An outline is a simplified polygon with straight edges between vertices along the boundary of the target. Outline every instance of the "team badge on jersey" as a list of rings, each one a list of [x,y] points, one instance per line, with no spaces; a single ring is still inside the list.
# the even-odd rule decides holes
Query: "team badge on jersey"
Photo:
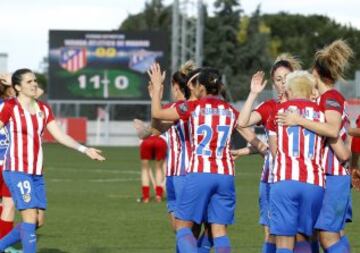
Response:
[[[37,116],[43,119],[44,117],[44,113],[41,111],[40,110],[37,114],[39,115]]]
[[[179,106],[180,111],[184,113],[188,111],[189,108],[188,107],[187,103],[184,103],[180,105]]]
[[[29,203],[31,200],[31,195],[29,194],[25,194],[22,196],[25,203]]]

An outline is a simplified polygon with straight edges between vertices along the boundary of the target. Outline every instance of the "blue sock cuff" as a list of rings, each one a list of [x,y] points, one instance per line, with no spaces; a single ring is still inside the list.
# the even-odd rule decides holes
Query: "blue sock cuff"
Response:
[[[220,236],[222,237],[217,237],[213,239],[214,241],[214,247],[231,247],[230,240],[228,236]]]
[[[276,251],[276,245],[275,243],[265,242],[263,244],[262,253],[275,253]]]
[[[341,239],[339,240],[334,244],[330,247],[325,250],[325,252],[330,253],[342,252],[346,252],[346,247],[342,241]]]
[[[192,234],[192,232],[190,228],[182,228],[178,230],[177,230],[176,234],[176,238],[180,238],[190,234]]]
[[[293,251],[289,249],[285,248],[277,248],[276,251],[276,253],[293,253]]]
[[[345,235],[340,238],[340,239],[342,242],[349,243],[349,240],[347,236]]]
[[[30,231],[31,232],[36,230],[36,224],[28,223],[24,222],[22,223],[21,224],[21,229],[26,231]]]
[[[211,238],[207,235],[203,235],[199,238],[198,242],[198,246],[204,245],[207,246],[211,246],[213,245],[213,241],[212,238]]]
[[[295,246],[302,246],[309,245],[309,242],[305,241],[299,241],[301,242],[297,242],[296,241]]]

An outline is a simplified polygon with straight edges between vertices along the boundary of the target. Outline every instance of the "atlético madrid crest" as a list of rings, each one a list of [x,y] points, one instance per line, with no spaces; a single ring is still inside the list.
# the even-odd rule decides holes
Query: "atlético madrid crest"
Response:
[[[73,73],[83,68],[87,65],[87,53],[86,48],[68,48],[66,47],[61,49],[60,58],[60,66],[70,72]]]

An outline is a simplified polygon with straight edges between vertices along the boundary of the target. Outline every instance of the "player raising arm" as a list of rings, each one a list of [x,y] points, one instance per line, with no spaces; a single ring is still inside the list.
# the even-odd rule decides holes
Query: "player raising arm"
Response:
[[[324,154],[323,165],[326,175],[326,187],[323,205],[316,227],[320,232],[320,241],[324,249],[330,253],[350,251],[350,246],[348,240],[345,236],[341,237],[340,231],[344,229],[346,220],[351,220],[350,212],[351,208],[351,182],[346,161],[350,155],[350,149],[344,148],[342,154],[335,153],[332,145],[342,141],[345,142],[347,138],[347,129],[349,122],[345,110],[345,99],[334,87],[336,81],[342,78],[345,69],[348,64],[349,59],[353,54],[352,49],[343,40],[336,40],[331,44],[316,52],[312,72],[316,79],[317,87],[320,94],[318,103],[324,112],[326,121],[324,123],[311,121],[295,113],[280,113],[278,116],[278,123],[291,126],[299,125],[320,135],[330,137],[326,142]]]
[[[55,122],[53,114],[50,107],[42,102],[35,99],[37,92],[38,86],[36,78],[33,72],[28,69],[18,69],[12,76],[12,84],[17,94],[16,97],[5,101],[2,109],[0,113],[0,128],[6,127],[10,138],[9,149],[5,158],[3,176],[14,200],[16,209],[20,211],[22,220],[11,232],[0,241],[0,252],[9,246],[21,240],[24,253],[36,253],[36,236],[35,231],[38,220],[38,210],[45,210],[47,205],[43,173],[43,156],[41,138],[42,134],[46,126],[48,130],[59,143],[79,151],[85,154],[92,159],[101,161],[105,160],[99,150],[81,145],[69,136],[63,133]]]

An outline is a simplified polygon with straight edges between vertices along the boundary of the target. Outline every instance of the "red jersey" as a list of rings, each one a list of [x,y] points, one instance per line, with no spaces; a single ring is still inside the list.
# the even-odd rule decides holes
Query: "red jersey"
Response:
[[[329,110],[333,110],[339,112],[342,118],[342,121],[339,134],[341,138],[345,141],[347,137],[347,131],[350,122],[345,110],[345,100],[343,96],[337,90],[333,89],[328,91],[327,91],[319,97],[319,105],[323,112],[324,111]],[[324,152],[322,165],[325,170],[326,174],[331,175],[348,175],[347,168],[347,162],[341,163],[337,158],[329,144],[326,141]]]
[[[177,111],[181,119],[188,122],[189,126],[191,143],[191,154],[188,172],[193,173],[209,173],[230,175],[234,175],[234,163],[230,151],[230,137],[237,123],[239,113],[228,103],[217,97],[209,96],[196,101],[185,102],[176,106]]]
[[[40,101],[37,100],[38,110],[35,114],[31,114],[26,110],[23,109],[16,98],[13,98],[5,101],[4,106],[0,114],[0,120],[6,127],[10,137],[9,148],[5,158],[5,163],[4,170],[8,170],[21,172],[34,175],[42,175],[43,163],[43,156],[41,136],[47,124],[53,120],[54,118],[51,108],[47,105]]]
[[[276,105],[279,103],[272,99],[266,101],[262,103],[256,108],[253,110],[260,114],[261,118],[260,124],[264,126],[265,132],[268,139],[268,132],[267,122],[271,115],[274,115],[276,110]],[[261,175],[261,181],[267,183],[272,183],[273,181],[273,173],[271,173],[272,169],[273,162],[273,158],[271,154],[270,150],[268,150],[264,158],[264,162]]]
[[[182,176],[186,174],[186,171],[189,166],[189,160],[191,149],[189,133],[189,129],[186,122],[181,119],[177,120],[172,127],[166,132],[166,137],[168,145],[168,150],[167,165],[166,176]],[[173,107],[179,104],[183,104],[183,100],[175,103],[171,103],[163,107],[166,108]]]
[[[296,111],[305,118],[319,122],[323,122],[325,121],[323,112],[317,104],[307,100],[299,100],[292,100],[279,104],[276,112],[270,120],[269,127],[270,135],[277,135],[277,150],[273,169],[275,177],[274,178],[274,182],[286,180],[293,180],[320,186],[324,186],[324,172],[321,166],[321,157],[323,153],[323,149],[324,137],[317,135],[313,132],[306,129],[300,126],[288,126],[276,125],[275,116],[278,113],[283,113],[287,111]]]

